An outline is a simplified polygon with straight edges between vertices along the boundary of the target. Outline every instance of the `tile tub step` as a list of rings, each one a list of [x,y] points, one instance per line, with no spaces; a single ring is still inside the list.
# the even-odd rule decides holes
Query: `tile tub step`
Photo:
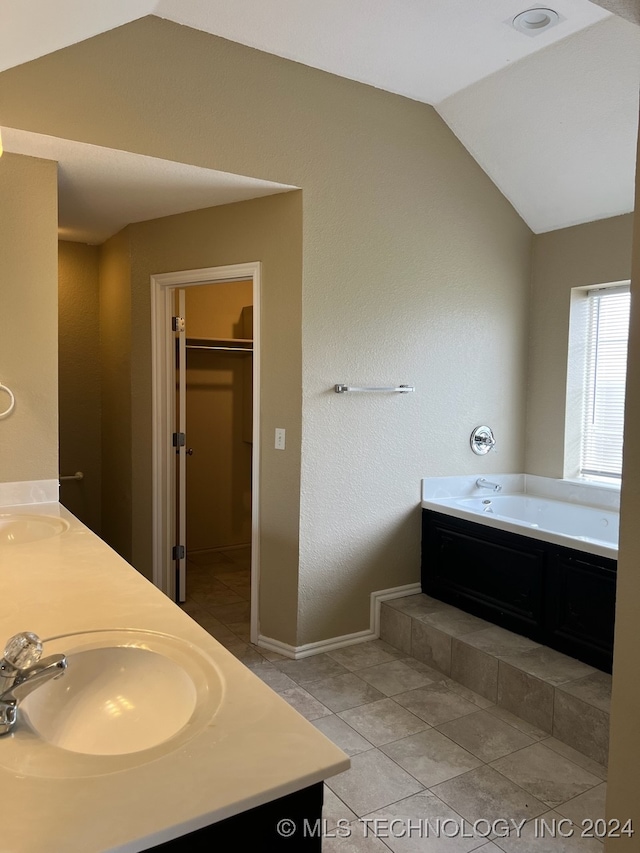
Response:
[[[478,618],[423,593],[384,601],[381,607],[381,639],[475,692],[506,711],[533,725],[602,765],[606,765],[608,753],[611,676],[554,650]]]

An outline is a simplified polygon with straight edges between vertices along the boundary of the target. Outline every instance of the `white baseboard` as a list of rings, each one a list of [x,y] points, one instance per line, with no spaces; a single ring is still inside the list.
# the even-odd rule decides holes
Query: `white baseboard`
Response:
[[[414,583],[371,593],[371,603],[370,620],[371,628],[376,638],[380,636],[380,611],[382,602],[387,600],[419,594],[422,592],[421,583]]]
[[[380,634],[380,608],[383,601],[421,593],[421,587],[419,583],[414,583],[371,593],[370,616],[370,629],[298,646],[286,644],[274,639],[259,635],[257,645],[262,648],[275,652],[292,659],[300,659],[310,656],[331,651],[378,638]]]

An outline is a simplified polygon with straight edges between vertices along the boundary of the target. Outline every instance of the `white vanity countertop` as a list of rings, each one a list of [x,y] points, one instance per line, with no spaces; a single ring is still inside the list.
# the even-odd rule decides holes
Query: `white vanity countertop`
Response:
[[[90,853],[100,851],[140,851],[308,786],[349,768],[348,757],[140,574],[56,502],[0,508],[0,513],[59,515],[71,524],[65,533],[35,542],[0,546],[0,644],[17,632],[30,630],[42,637],[101,629],[141,629],[172,635],[197,647],[214,665],[224,685],[224,699],[210,724],[174,751],[141,765],[100,773],[100,757],[92,756],[92,775],[70,775],[67,751],[49,747],[59,753],[59,765],[49,762],[45,771],[17,750],[19,740],[12,734],[0,737],[0,785],[5,818],[0,836],[0,853]]]

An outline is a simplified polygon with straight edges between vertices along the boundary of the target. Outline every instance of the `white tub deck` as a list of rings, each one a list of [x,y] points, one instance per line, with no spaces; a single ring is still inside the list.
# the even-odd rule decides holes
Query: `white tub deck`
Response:
[[[427,478],[422,481],[422,507],[494,528],[617,560],[618,554],[619,515],[617,508],[619,497],[615,490],[526,475],[488,475],[485,479],[502,486],[500,493],[476,486],[476,480],[485,474],[470,477]]]

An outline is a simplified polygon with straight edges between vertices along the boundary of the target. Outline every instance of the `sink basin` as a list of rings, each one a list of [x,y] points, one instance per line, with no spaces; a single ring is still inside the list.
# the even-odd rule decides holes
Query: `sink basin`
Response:
[[[196,707],[197,689],[189,674],[176,662],[155,651],[139,647],[122,646],[74,652],[67,656],[68,668],[63,678],[48,682],[33,693],[22,703],[22,711],[32,728],[49,743],[76,752],[101,755],[137,752],[154,746],[171,738],[189,722]]]
[[[65,636],[45,641],[44,654],[65,652],[69,665],[63,676],[43,684],[21,702],[12,751],[1,744],[0,762],[34,775],[94,775],[126,768],[155,759],[182,746],[211,722],[223,699],[224,683],[213,662],[189,642],[165,634],[128,629],[99,631]]]
[[[55,536],[64,532],[69,528],[69,524],[63,519],[53,516],[21,514],[0,514],[0,547],[37,541]]]

